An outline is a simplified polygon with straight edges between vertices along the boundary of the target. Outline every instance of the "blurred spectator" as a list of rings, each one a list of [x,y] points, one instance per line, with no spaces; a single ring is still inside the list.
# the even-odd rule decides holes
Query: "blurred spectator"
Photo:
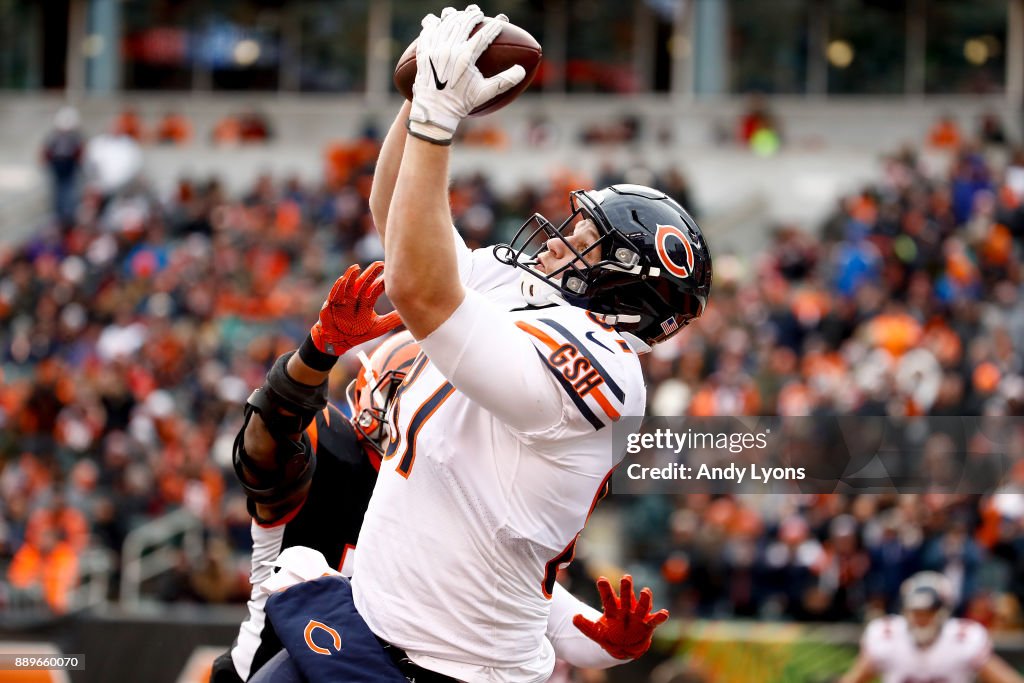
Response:
[[[976,151],[965,149],[958,153],[951,175],[950,192],[954,219],[959,224],[966,223],[972,212],[979,208],[975,205],[978,194],[992,189],[990,176],[985,157]]]
[[[580,142],[584,144],[627,144],[635,142],[639,139],[642,129],[640,118],[632,115],[625,115],[611,123],[597,123],[591,124],[584,128],[580,135]]]
[[[137,142],[133,137],[115,133],[98,135],[90,140],[86,149],[85,161],[90,187],[98,193],[104,206],[117,192],[126,187],[137,178],[142,169],[142,154]]]
[[[804,617],[811,620],[847,620],[857,616],[859,608],[865,603],[864,580],[870,567],[870,559],[860,546],[858,523],[851,515],[842,514],[829,521],[827,539],[823,545],[824,551],[812,568],[819,580],[806,596],[803,607]]]
[[[776,151],[781,143],[781,130],[777,119],[762,96],[754,94],[749,100],[745,111],[740,119],[737,135],[738,139],[743,145],[760,154],[770,155]]]
[[[137,111],[132,107],[125,107],[115,119],[111,128],[112,135],[129,137],[137,142],[143,142],[145,138],[142,121]]]
[[[76,553],[80,552],[88,546],[89,536],[88,524],[85,517],[78,509],[69,506],[62,495],[57,495],[49,505],[39,508],[30,516],[25,536],[26,542],[39,547],[43,547],[42,539],[48,534],[53,534],[64,541]]]
[[[969,535],[966,521],[958,518],[951,520],[950,524],[927,543],[923,551],[922,560],[923,568],[937,571],[945,575],[950,581],[953,587],[955,600],[958,605],[962,605],[975,595],[977,588],[978,573],[982,560],[981,548]]]
[[[155,138],[156,142],[161,144],[182,145],[186,144],[191,140],[192,132],[192,126],[188,119],[181,112],[171,111],[165,114],[158,124],[155,133]]]
[[[192,589],[199,600],[206,603],[215,604],[237,601],[248,593],[244,573],[239,570],[231,556],[230,548],[224,540],[213,538],[207,545],[202,565],[193,571],[190,578]]]
[[[8,579],[14,588],[30,593],[39,593],[53,612],[60,614],[66,612],[70,608],[71,595],[78,579],[78,561],[75,552],[70,543],[61,539],[55,530],[48,529],[41,532],[34,541],[26,541],[15,554],[8,571]]]
[[[961,142],[961,136],[959,128],[952,116],[947,113],[939,118],[928,133],[928,142],[931,147],[938,149],[952,150],[958,147]]]
[[[688,179],[677,167],[671,167],[665,170],[658,182],[659,188],[682,205],[693,218],[699,219],[701,213]],[[604,183],[598,182],[597,186],[607,186],[615,183]]]
[[[545,117],[541,116],[536,116],[528,123],[525,137],[527,143],[530,147],[541,148],[549,148],[555,145],[559,136],[558,128],[549,120]]]
[[[870,556],[870,569],[867,578],[869,600],[878,612],[893,613],[899,610],[900,588],[904,579],[917,572],[920,565],[921,530],[907,519],[900,509],[890,509],[869,522],[873,527],[865,530],[867,548]]]
[[[214,145],[232,146],[240,143],[242,139],[241,121],[238,116],[229,113],[222,117],[215,125],[211,134],[211,138]]]
[[[1024,147],[1017,147],[1012,153],[1006,169],[1005,180],[1007,194],[1012,204],[1007,209],[1016,209],[1017,215],[1024,215],[1024,176]],[[1024,221],[1014,221],[1017,229],[1013,230],[1014,234],[1019,238],[1024,234]]]
[[[267,118],[263,113],[256,110],[249,110],[242,113],[239,119],[239,130],[240,138],[243,143],[264,143],[270,140],[273,136],[273,132],[270,124]]]
[[[876,282],[881,273],[882,259],[875,244],[868,240],[866,226],[852,219],[846,226],[846,239],[836,245],[834,269],[836,275],[835,286],[840,293],[848,297],[856,295],[864,284]]]
[[[44,143],[43,156],[51,177],[51,197],[54,214],[65,229],[72,225],[78,205],[78,183],[84,148],[84,141],[79,128],[79,115],[76,109],[66,105],[55,115],[54,128]]]
[[[483,123],[469,126],[461,127],[457,133],[457,138],[460,143],[473,146],[485,147],[497,150],[503,149],[508,143],[508,138],[503,128],[500,126]]]
[[[763,598],[768,609],[776,615],[787,614],[796,617],[802,610],[801,603],[814,582],[813,568],[820,562],[824,551],[819,541],[811,536],[811,530],[806,520],[798,515],[792,515],[779,522],[776,539],[768,539],[763,551]]]
[[[247,110],[238,114],[228,113],[217,122],[211,134],[212,141],[216,145],[258,144],[267,143],[274,135],[268,119],[264,114],[256,110]]]
[[[325,180],[328,187],[339,191],[344,186],[351,184],[358,174],[363,174],[375,164],[379,148],[379,143],[373,131],[368,129],[361,137],[355,140],[336,141],[329,144],[325,151]]]
[[[978,138],[984,145],[1001,146],[1007,144],[1007,138],[1002,121],[996,113],[992,112],[986,112],[981,116],[979,125]]]

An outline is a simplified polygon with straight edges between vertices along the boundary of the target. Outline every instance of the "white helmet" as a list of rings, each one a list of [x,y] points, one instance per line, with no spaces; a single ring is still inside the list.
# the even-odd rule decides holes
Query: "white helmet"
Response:
[[[901,585],[901,597],[902,611],[906,619],[911,636],[919,647],[927,646],[937,638],[943,626],[951,614],[953,606],[953,590],[951,582],[942,574],[932,571],[924,571],[913,575]]]

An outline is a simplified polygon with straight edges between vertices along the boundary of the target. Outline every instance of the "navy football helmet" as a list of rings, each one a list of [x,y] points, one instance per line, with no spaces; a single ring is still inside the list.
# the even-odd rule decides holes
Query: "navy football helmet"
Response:
[[[546,284],[568,303],[588,310],[600,321],[649,345],[666,340],[702,314],[707,304],[712,278],[712,260],[703,236],[695,221],[677,202],[658,190],[638,185],[620,184],[601,190],[578,190],[570,193],[571,215],[557,227],[540,214],[534,214],[519,230],[510,243],[495,246],[495,255],[501,262],[519,267]],[[551,238],[560,239],[577,258],[551,274],[536,270],[537,258]],[[580,252],[566,240],[576,223],[585,218],[592,219],[601,237]],[[591,265],[584,258],[596,251],[598,260]]]

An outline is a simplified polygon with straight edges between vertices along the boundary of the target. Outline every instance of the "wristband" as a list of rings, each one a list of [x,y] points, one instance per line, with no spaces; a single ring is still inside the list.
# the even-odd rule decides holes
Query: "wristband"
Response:
[[[454,133],[440,126],[430,123],[418,121],[414,121],[410,118],[407,122],[407,129],[409,134],[418,139],[440,146],[449,146],[452,144]]]
[[[322,352],[316,346],[311,335],[307,335],[307,337],[297,351],[301,361],[314,370],[322,372],[330,371],[334,367],[338,360],[338,356]]]

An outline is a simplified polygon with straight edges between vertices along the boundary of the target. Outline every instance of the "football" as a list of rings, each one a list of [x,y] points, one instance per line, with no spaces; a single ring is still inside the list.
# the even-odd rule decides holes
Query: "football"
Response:
[[[536,74],[542,59],[542,50],[540,45],[529,32],[513,24],[505,23],[502,31],[477,60],[477,65],[484,77],[491,77],[517,64],[523,66],[526,71],[526,77],[513,88],[499,95],[470,112],[470,116],[481,116],[498,110],[507,105],[526,89]],[[411,101],[413,84],[416,76],[416,41],[412,42],[402,54],[394,73],[394,83],[401,94]],[[482,24],[473,29],[474,34]]]

